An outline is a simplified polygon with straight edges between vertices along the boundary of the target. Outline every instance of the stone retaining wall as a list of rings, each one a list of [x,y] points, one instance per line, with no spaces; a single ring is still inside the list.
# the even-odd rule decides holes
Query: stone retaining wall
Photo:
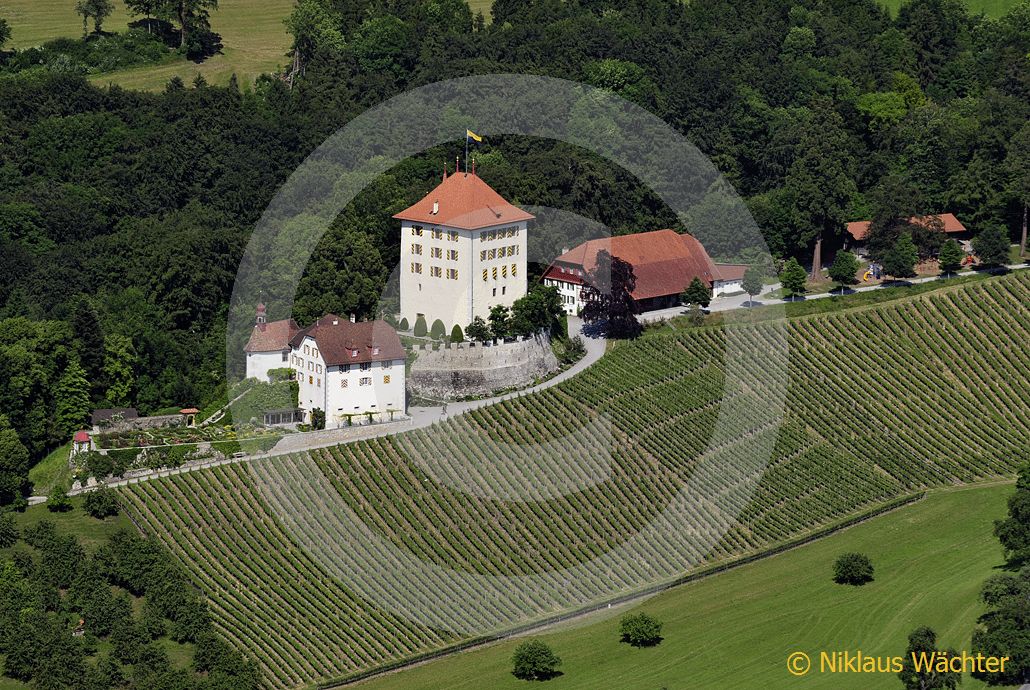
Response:
[[[411,369],[409,384],[414,394],[432,399],[445,400],[490,395],[497,391],[526,386],[556,370],[559,365],[547,336],[539,335],[501,343],[460,343],[443,346],[436,350],[424,348],[417,351],[418,356]]]

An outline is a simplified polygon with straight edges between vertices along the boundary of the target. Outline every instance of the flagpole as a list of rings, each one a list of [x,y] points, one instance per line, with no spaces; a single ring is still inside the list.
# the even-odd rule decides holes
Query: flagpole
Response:
[[[465,140],[465,173],[468,174],[468,141],[469,137],[466,131]]]

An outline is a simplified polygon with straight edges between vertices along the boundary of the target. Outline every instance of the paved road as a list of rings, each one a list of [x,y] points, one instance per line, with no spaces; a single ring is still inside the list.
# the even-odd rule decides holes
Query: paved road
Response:
[[[720,312],[734,310],[748,307],[749,296],[745,294],[733,296],[714,298],[710,306],[711,312]],[[764,286],[762,292],[753,299],[753,306],[761,306],[769,304],[786,304],[791,300],[776,298],[768,298],[768,294],[782,288],[780,282]],[[652,322],[686,314],[688,310],[684,307],[676,307],[668,309],[653,311],[640,316],[641,321]],[[845,294],[868,292],[893,287],[889,282],[884,284],[866,285],[848,289]],[[841,295],[839,289],[828,293],[817,293],[806,296],[796,301],[807,301]],[[930,276],[908,280],[908,284],[919,284],[942,280],[939,276]],[[1009,270],[1021,270],[1030,267],[1029,263],[1022,263],[1008,266]],[[976,271],[960,271],[956,276],[974,275]]]

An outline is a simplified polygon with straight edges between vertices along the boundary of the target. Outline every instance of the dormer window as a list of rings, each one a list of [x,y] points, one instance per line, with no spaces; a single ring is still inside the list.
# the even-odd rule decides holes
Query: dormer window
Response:
[[[375,355],[379,355],[380,351],[380,347],[376,346],[372,348],[372,354]]]
[[[358,350],[354,349],[352,350],[351,351],[351,356],[352,358],[356,358],[358,355]]]

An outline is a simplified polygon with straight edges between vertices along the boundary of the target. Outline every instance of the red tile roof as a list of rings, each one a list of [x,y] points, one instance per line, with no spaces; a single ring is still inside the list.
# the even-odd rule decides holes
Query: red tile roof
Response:
[[[416,222],[466,229],[474,229],[532,219],[532,215],[511,204],[474,173],[456,173],[449,176],[421,200],[393,217]],[[433,213],[435,204],[437,212]]]
[[[715,264],[716,278],[723,281],[742,280],[745,272],[749,266],[745,264]]]
[[[80,430],[75,433],[72,440],[76,443],[87,443],[91,440],[88,432],[84,430]]]
[[[936,214],[925,217],[913,217],[908,220],[913,224],[923,224],[926,218],[935,218],[940,219],[945,233],[959,233],[966,232],[967,228],[951,213]],[[871,221],[855,221],[846,224],[846,231],[857,241],[862,241],[867,237],[871,223]]]
[[[290,342],[292,347],[299,347],[306,336],[315,340],[321,356],[327,366],[336,366],[346,364],[405,359],[407,354],[396,331],[388,324],[381,320],[359,322],[353,323],[348,320],[332,314],[328,314],[295,334]]]
[[[556,263],[578,267],[588,273],[595,267],[597,255],[602,249],[631,264],[636,278],[636,286],[631,296],[636,300],[681,293],[694,277],[700,277],[709,287],[718,276],[715,266],[699,241],[689,234],[679,234],[671,229],[662,230],[587,241],[559,256],[545,275],[550,278],[570,282],[568,273],[553,272]]]
[[[275,352],[289,349],[290,339],[301,329],[292,318],[287,320],[282,320],[255,325],[251,335],[244,349],[245,352]]]

